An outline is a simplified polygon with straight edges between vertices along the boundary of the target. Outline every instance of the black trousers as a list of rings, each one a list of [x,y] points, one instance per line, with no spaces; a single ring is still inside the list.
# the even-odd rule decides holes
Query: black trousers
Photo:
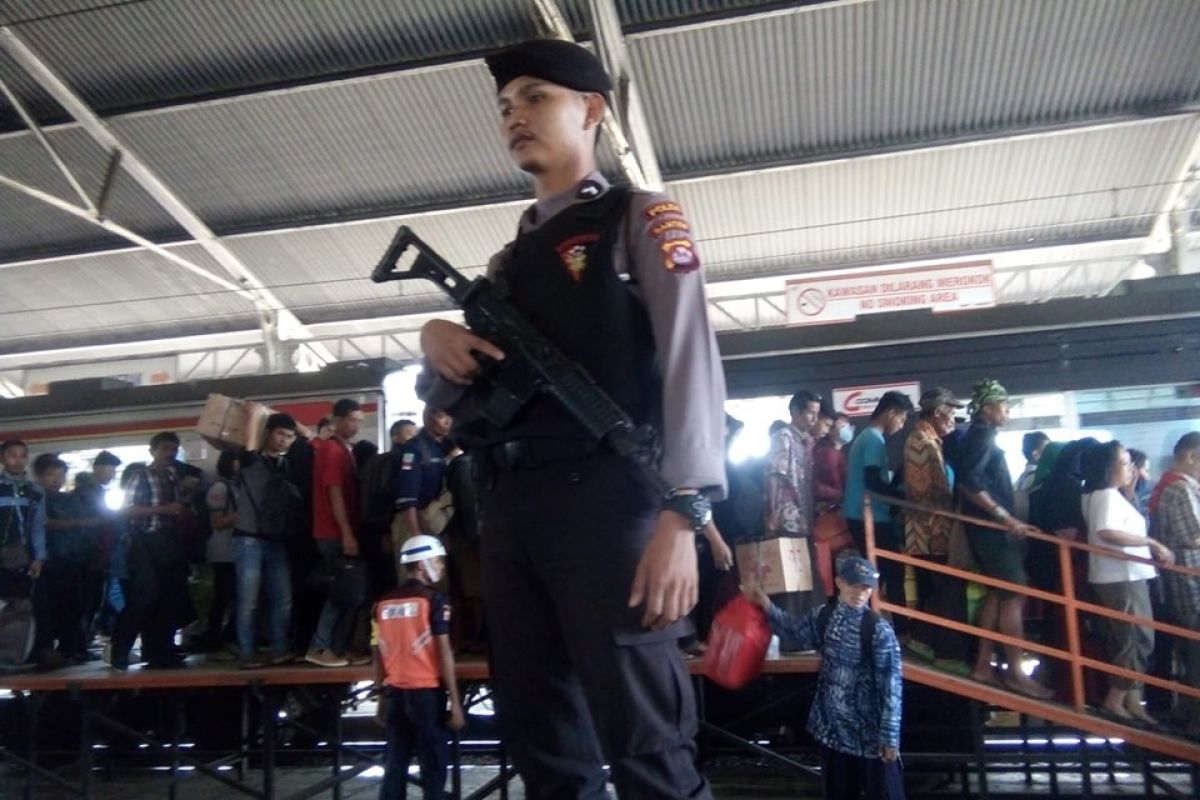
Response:
[[[409,763],[415,754],[420,768],[420,780],[424,800],[440,800],[444,797],[450,752],[449,741],[450,734],[444,723],[446,704],[446,693],[439,689],[398,689],[389,687],[386,691],[388,706],[386,718],[386,746],[384,758],[385,775],[380,792],[380,800],[403,800],[407,793]]]
[[[187,585],[188,565],[181,552],[161,539],[161,534],[137,532],[129,535],[127,559],[129,577],[123,584],[127,604],[116,621],[111,643],[113,661],[126,660],[134,641],[141,633],[143,659],[153,662],[168,659],[174,650],[174,632],[194,617]]]
[[[898,762],[884,763],[880,758],[867,758],[850,755],[822,746],[821,750],[824,793],[826,800],[905,800],[902,773]]]
[[[612,780],[621,798],[711,797],[708,786],[695,767],[697,718],[694,693],[677,643],[685,625],[654,633],[640,627],[641,609],[626,608],[634,572],[657,516],[659,500],[640,472],[614,455],[602,452],[578,459],[561,461],[536,469],[494,472],[482,508],[482,554],[497,713],[509,749],[530,799],[605,797],[605,762],[611,765]]]
[[[223,642],[236,642],[236,571],[234,562],[211,562],[213,577],[213,593],[208,615],[207,626],[202,643],[207,651],[217,650]]]
[[[59,559],[51,559],[46,562],[40,577],[34,584],[33,598],[36,627],[34,650],[35,655],[45,650],[55,649],[56,642],[58,652],[68,657],[79,655],[84,651],[83,630],[84,600],[83,596],[85,571],[82,565]]]

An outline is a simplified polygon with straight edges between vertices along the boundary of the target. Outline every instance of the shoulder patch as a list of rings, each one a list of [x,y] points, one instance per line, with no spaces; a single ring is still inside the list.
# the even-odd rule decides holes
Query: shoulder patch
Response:
[[[655,238],[660,238],[674,234],[686,234],[690,233],[690,225],[685,219],[679,218],[669,218],[650,225],[649,230],[650,235]]]
[[[700,265],[699,258],[690,239],[682,238],[662,242],[661,247],[665,255],[664,266],[669,271],[679,273],[688,273],[697,270]]]
[[[657,217],[670,214],[682,215],[682,209],[679,204],[671,201],[663,201],[652,204],[643,212],[647,219],[653,220]]]

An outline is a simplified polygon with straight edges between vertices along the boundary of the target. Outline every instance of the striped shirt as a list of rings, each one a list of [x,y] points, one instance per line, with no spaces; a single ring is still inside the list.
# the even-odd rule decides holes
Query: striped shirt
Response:
[[[1160,493],[1153,521],[1153,536],[1172,550],[1179,566],[1200,569],[1200,484],[1192,477],[1176,473],[1177,477]],[[1200,611],[1200,578],[1163,570],[1161,574],[1168,603],[1179,625],[1188,625]]]

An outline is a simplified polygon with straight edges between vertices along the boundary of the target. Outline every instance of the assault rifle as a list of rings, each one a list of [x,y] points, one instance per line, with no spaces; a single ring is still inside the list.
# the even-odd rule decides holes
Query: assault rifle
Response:
[[[657,432],[650,426],[636,426],[626,412],[579,366],[524,318],[492,281],[482,275],[470,281],[407,227],[402,225],[372,275],[373,282],[428,280],[439,286],[463,312],[468,327],[479,336],[497,345],[506,355],[501,365],[477,352],[473,353],[484,367],[470,389],[485,421],[502,428],[538,393],[550,394],[589,434],[621,456],[643,467],[663,495],[669,489],[656,471],[659,453]],[[408,268],[400,268],[403,259]]]

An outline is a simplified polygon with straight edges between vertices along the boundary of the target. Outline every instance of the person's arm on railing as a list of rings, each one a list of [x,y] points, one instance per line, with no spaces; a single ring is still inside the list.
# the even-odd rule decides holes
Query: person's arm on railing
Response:
[[[1121,547],[1149,547],[1160,562],[1170,565],[1174,563],[1175,559],[1173,551],[1165,545],[1147,536],[1143,536],[1124,531],[1109,529],[1103,529],[1096,532],[1097,538],[1104,543]]]
[[[864,484],[867,490],[873,494],[883,496],[899,499],[904,499],[904,494],[884,479],[881,468],[877,466],[867,466],[864,470]]]
[[[996,522],[1004,526],[1012,536],[1022,537],[1031,532],[1036,532],[1037,528],[1022,522],[1001,505],[994,500],[986,490],[973,491],[964,486],[960,488],[964,496],[977,506],[988,511]]]

